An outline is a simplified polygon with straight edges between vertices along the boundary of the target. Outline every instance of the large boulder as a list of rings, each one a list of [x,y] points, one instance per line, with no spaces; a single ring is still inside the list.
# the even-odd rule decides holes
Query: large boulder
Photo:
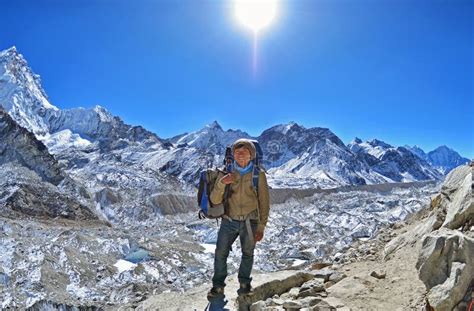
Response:
[[[469,226],[474,224],[474,201],[472,200],[473,170],[472,166],[464,165],[466,166],[461,166],[449,173],[440,191],[441,199],[438,207],[446,211],[446,216],[442,225],[444,227],[452,229]]]
[[[450,310],[462,300],[474,277],[474,238],[467,236],[456,230],[444,228],[430,233],[424,238],[421,251],[416,266],[419,271],[419,276],[429,291],[427,297],[430,304],[435,310]]]
[[[474,282],[474,233],[472,229],[474,222],[474,206],[472,194],[473,180],[473,165],[465,165],[457,168],[449,173],[444,182],[438,195],[432,199],[430,218],[425,219],[423,226],[422,245],[416,266],[421,280],[426,286],[428,303],[435,311],[442,310],[452,310],[465,296],[471,283]]]

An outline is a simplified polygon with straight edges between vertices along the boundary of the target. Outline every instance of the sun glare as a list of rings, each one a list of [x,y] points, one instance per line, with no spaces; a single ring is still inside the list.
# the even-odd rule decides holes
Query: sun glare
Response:
[[[242,25],[251,30],[256,34],[271,24],[277,16],[278,10],[277,0],[235,0],[235,15],[237,19]]]

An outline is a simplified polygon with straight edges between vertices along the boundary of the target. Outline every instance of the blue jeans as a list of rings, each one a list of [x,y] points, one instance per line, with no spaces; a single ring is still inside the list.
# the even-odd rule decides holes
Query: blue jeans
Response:
[[[225,280],[227,276],[227,259],[232,245],[238,236],[240,236],[240,240],[242,252],[242,256],[238,274],[239,283],[250,284],[251,280],[252,280],[250,276],[253,264],[255,244],[250,241],[245,223],[245,221],[231,220],[223,218],[219,229],[215,253],[214,266],[214,275],[212,279],[213,285],[215,287],[225,287]],[[256,220],[250,220],[253,234],[255,234],[258,223]]]

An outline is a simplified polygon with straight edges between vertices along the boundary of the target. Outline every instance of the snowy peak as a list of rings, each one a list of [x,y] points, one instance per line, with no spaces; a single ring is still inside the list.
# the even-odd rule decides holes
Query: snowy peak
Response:
[[[370,145],[375,148],[378,147],[385,149],[393,148],[394,147],[389,144],[388,144],[383,141],[376,139],[371,139],[373,140],[366,142]]]
[[[424,160],[413,153],[412,148],[402,147],[395,147],[378,139],[374,139],[364,142],[359,139],[351,142],[348,146],[351,151],[357,155],[358,159],[364,162],[374,171],[379,174],[388,178],[392,181],[399,182],[408,182],[420,180],[440,179],[442,177],[440,173]]]
[[[96,105],[93,109],[94,112],[97,113],[97,114],[99,118],[102,122],[112,122],[114,118],[112,114],[102,106]]]
[[[217,120],[214,120],[213,122],[205,126],[207,128],[219,130],[223,131],[223,129],[220,124],[219,124]]]
[[[427,156],[424,150],[418,146],[417,145],[411,146],[405,145],[404,147],[411,151],[413,153],[417,156],[422,159],[427,160]]]
[[[464,158],[455,151],[447,146],[443,145],[438,147],[430,152],[426,153],[422,149],[415,145],[414,147],[404,146],[414,154],[420,158],[426,161],[444,175],[448,173],[453,169],[458,166],[468,163],[470,159]]]
[[[292,131],[296,131],[303,130],[304,128],[304,127],[299,125],[295,122],[294,121],[290,121],[290,122],[286,124],[282,124],[276,125],[268,129],[269,130],[276,131],[281,133],[284,135],[285,135]]]
[[[276,187],[292,185],[303,188],[305,184],[318,185],[324,187],[334,187],[347,184],[365,184],[366,182],[363,176],[367,168],[364,164],[357,161],[356,157],[333,132],[326,128],[315,127],[311,128],[306,128],[291,121],[289,124],[276,125],[262,132],[258,139],[264,152],[264,160],[265,166],[274,179],[270,178]]]
[[[378,159],[382,158],[383,156],[388,150],[392,149],[394,147],[382,141],[377,139],[373,139],[370,141],[362,142],[362,140],[356,137],[348,146],[349,149],[356,154],[361,152],[366,153]]]
[[[40,96],[45,98],[47,102],[42,102],[45,108],[58,110],[56,107],[50,104],[47,100],[47,96],[41,85],[41,80],[39,75],[33,73],[23,55],[18,52],[15,46],[14,46],[6,50],[0,52],[0,75],[2,75],[2,80],[10,80],[10,82],[19,84],[29,89],[29,91]]]
[[[428,161],[442,172],[446,174],[454,168],[460,165],[464,164],[469,163],[469,159],[461,157],[457,152],[447,146],[443,145],[428,153],[427,155]]]
[[[18,124],[32,132],[49,147],[59,150],[61,146],[54,145],[66,140],[70,146],[83,146],[87,145],[86,141],[99,141],[102,148],[108,149],[144,141],[148,144],[162,144],[161,140],[154,134],[139,126],[131,126],[126,124],[119,118],[114,116],[103,107],[97,105],[93,109],[79,108],[61,110],[50,104],[44,91],[41,86],[41,81],[38,75],[34,74],[21,54],[17,52],[16,47],[0,52],[0,104]]]
[[[200,130],[193,132],[176,136],[170,139],[172,143],[178,146],[190,146],[201,150],[205,150],[209,152],[215,152],[218,154],[223,154],[226,146],[232,144],[236,140],[240,138],[251,138],[251,136],[245,132],[238,130],[234,130],[230,129],[225,132],[217,121],[213,121],[213,122],[205,126]]]
[[[17,52],[16,48],[13,47],[0,53],[0,105],[22,126],[39,136],[47,135],[49,128],[48,120],[55,117],[58,113],[59,109],[51,104],[48,100],[46,94],[41,86],[41,81],[39,76],[33,73],[23,56]]]

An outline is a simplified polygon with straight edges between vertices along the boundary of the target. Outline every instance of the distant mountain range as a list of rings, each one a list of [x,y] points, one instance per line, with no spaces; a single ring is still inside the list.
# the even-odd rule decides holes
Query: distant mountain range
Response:
[[[198,178],[199,171],[207,167],[221,165],[226,146],[238,138],[245,137],[258,140],[264,151],[264,165],[268,172],[269,183],[272,187],[289,188],[329,188],[344,185],[358,185],[391,182],[405,182],[427,180],[439,180],[452,169],[469,161],[450,148],[443,146],[427,153],[417,146],[396,147],[376,139],[364,142],[357,138],[347,145],[329,129],[320,127],[306,128],[294,122],[277,125],[263,131],[257,138],[241,130],[224,130],[216,121],[192,133],[184,133],[168,139],[161,138],[140,126],[130,126],[100,106],[92,108],[59,109],[49,102],[38,75],[34,74],[21,54],[13,47],[0,53],[0,105],[17,124],[34,134],[37,140],[42,142],[54,159],[63,165],[64,172],[93,192],[106,188],[141,196],[175,192],[191,193]],[[144,199],[144,204],[149,206],[153,204]]]

